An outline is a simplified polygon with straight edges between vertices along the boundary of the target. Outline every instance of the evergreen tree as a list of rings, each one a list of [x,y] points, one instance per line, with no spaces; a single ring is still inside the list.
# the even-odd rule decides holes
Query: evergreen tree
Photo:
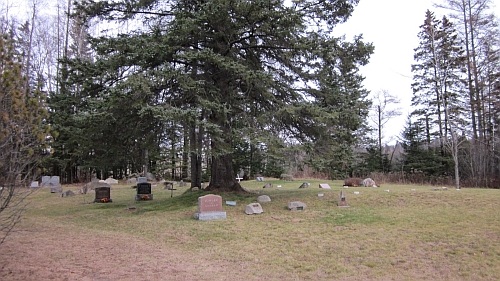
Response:
[[[354,141],[349,135],[363,123],[358,119],[366,110],[366,103],[360,102],[364,94],[360,84],[362,79],[357,73],[358,66],[366,63],[373,48],[357,37],[352,44],[328,35],[329,31],[350,15],[357,1],[314,1],[304,0],[287,3],[280,1],[239,1],[216,0],[212,1],[174,1],[167,3],[163,1],[84,1],[78,6],[89,18],[98,17],[114,20],[140,19],[147,24],[128,34],[96,38],[92,42],[97,55],[93,68],[99,70],[88,73],[85,81],[95,81],[88,84],[88,90],[102,99],[123,93],[123,84],[138,90],[134,92],[142,96],[152,94],[156,95],[140,111],[150,113],[158,120],[189,121],[193,124],[202,124],[211,144],[211,176],[209,190],[241,190],[234,173],[232,155],[235,140],[240,138],[241,120],[252,119],[266,134],[283,137],[299,142],[315,142],[322,138],[332,138],[335,144]],[[351,105],[362,113],[353,115]],[[75,61],[73,67],[78,67]]]

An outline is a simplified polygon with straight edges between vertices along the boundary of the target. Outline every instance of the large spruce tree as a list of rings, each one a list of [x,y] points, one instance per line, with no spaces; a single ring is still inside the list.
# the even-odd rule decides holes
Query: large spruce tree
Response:
[[[158,0],[98,1],[87,0],[78,5],[78,14],[84,14],[87,21],[97,18],[110,22],[115,21],[128,22],[133,31],[94,38],[92,42],[96,61],[72,61],[73,70],[85,66],[88,71],[81,76],[79,82],[85,85],[80,89],[101,101],[124,95],[134,100],[143,99],[147,102],[139,111],[143,115],[148,114],[157,120],[172,122],[203,129],[211,143],[211,176],[209,190],[236,191],[242,189],[235,179],[232,160],[233,140],[241,139],[247,125],[263,134],[278,136],[292,142],[321,142],[339,146],[354,141],[351,133],[360,127],[367,112],[366,93],[361,86],[362,78],[358,73],[358,66],[366,64],[374,48],[357,37],[353,43],[331,36],[330,31],[350,16],[358,0],[321,1],[302,0],[296,1],[262,0],[162,1]]]

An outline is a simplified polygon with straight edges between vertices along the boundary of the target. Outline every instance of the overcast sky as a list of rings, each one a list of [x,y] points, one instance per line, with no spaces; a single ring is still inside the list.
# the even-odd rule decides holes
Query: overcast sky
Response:
[[[372,56],[369,64],[361,69],[361,73],[366,77],[364,86],[373,93],[386,89],[391,94],[397,96],[401,101],[401,107],[403,107],[403,115],[389,122],[384,130],[387,142],[394,143],[404,127],[407,115],[410,111],[410,103],[412,95],[411,84],[412,80],[411,67],[413,63],[414,48],[418,46],[418,38],[419,26],[424,23],[426,9],[433,10],[438,18],[449,12],[435,9],[432,3],[442,3],[442,0],[360,0],[359,4],[355,9],[353,14],[347,23],[343,24],[334,30],[335,35],[345,34],[347,39],[351,39],[354,35],[363,34],[364,41],[373,43],[375,47],[375,52]],[[500,0],[492,0],[495,4],[494,11],[496,15],[500,15]]]

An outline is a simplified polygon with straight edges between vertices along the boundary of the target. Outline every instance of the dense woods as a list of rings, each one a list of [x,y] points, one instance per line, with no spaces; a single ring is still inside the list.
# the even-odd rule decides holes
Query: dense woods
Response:
[[[10,2],[0,4],[1,66],[0,104],[2,108],[0,185],[11,184],[19,173],[28,182],[42,175],[59,175],[64,183],[85,182],[92,177],[120,179],[139,174],[150,174],[154,177],[189,181],[193,187],[209,181],[208,190],[241,190],[236,177],[252,178],[258,175],[276,177],[286,174],[298,177],[318,177],[338,179],[350,176],[374,176],[387,181],[452,184],[459,186],[498,187],[499,157],[498,151],[499,59],[498,20],[489,10],[490,0],[445,0],[440,5],[449,13],[444,17],[437,18],[431,7],[423,16],[414,55],[411,110],[397,144],[392,146],[383,143],[384,124],[402,114],[397,93],[371,93],[364,87],[360,67],[367,64],[376,47],[359,36],[351,39],[332,36],[331,31],[348,19],[358,4],[357,0],[320,1],[236,0],[192,1],[187,0],[73,1],[68,0],[46,3],[41,0],[27,0],[28,13],[21,17]],[[26,158],[12,176],[4,171],[13,155]],[[4,137],[23,127],[17,144]],[[51,4],[51,12],[42,8]]]

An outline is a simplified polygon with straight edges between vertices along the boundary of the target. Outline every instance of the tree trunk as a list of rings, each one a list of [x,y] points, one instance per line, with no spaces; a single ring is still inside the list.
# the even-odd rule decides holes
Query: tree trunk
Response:
[[[212,156],[211,175],[210,185],[205,189],[208,191],[235,192],[246,192],[236,180],[233,168],[232,158],[232,154],[226,154],[224,155]]]

